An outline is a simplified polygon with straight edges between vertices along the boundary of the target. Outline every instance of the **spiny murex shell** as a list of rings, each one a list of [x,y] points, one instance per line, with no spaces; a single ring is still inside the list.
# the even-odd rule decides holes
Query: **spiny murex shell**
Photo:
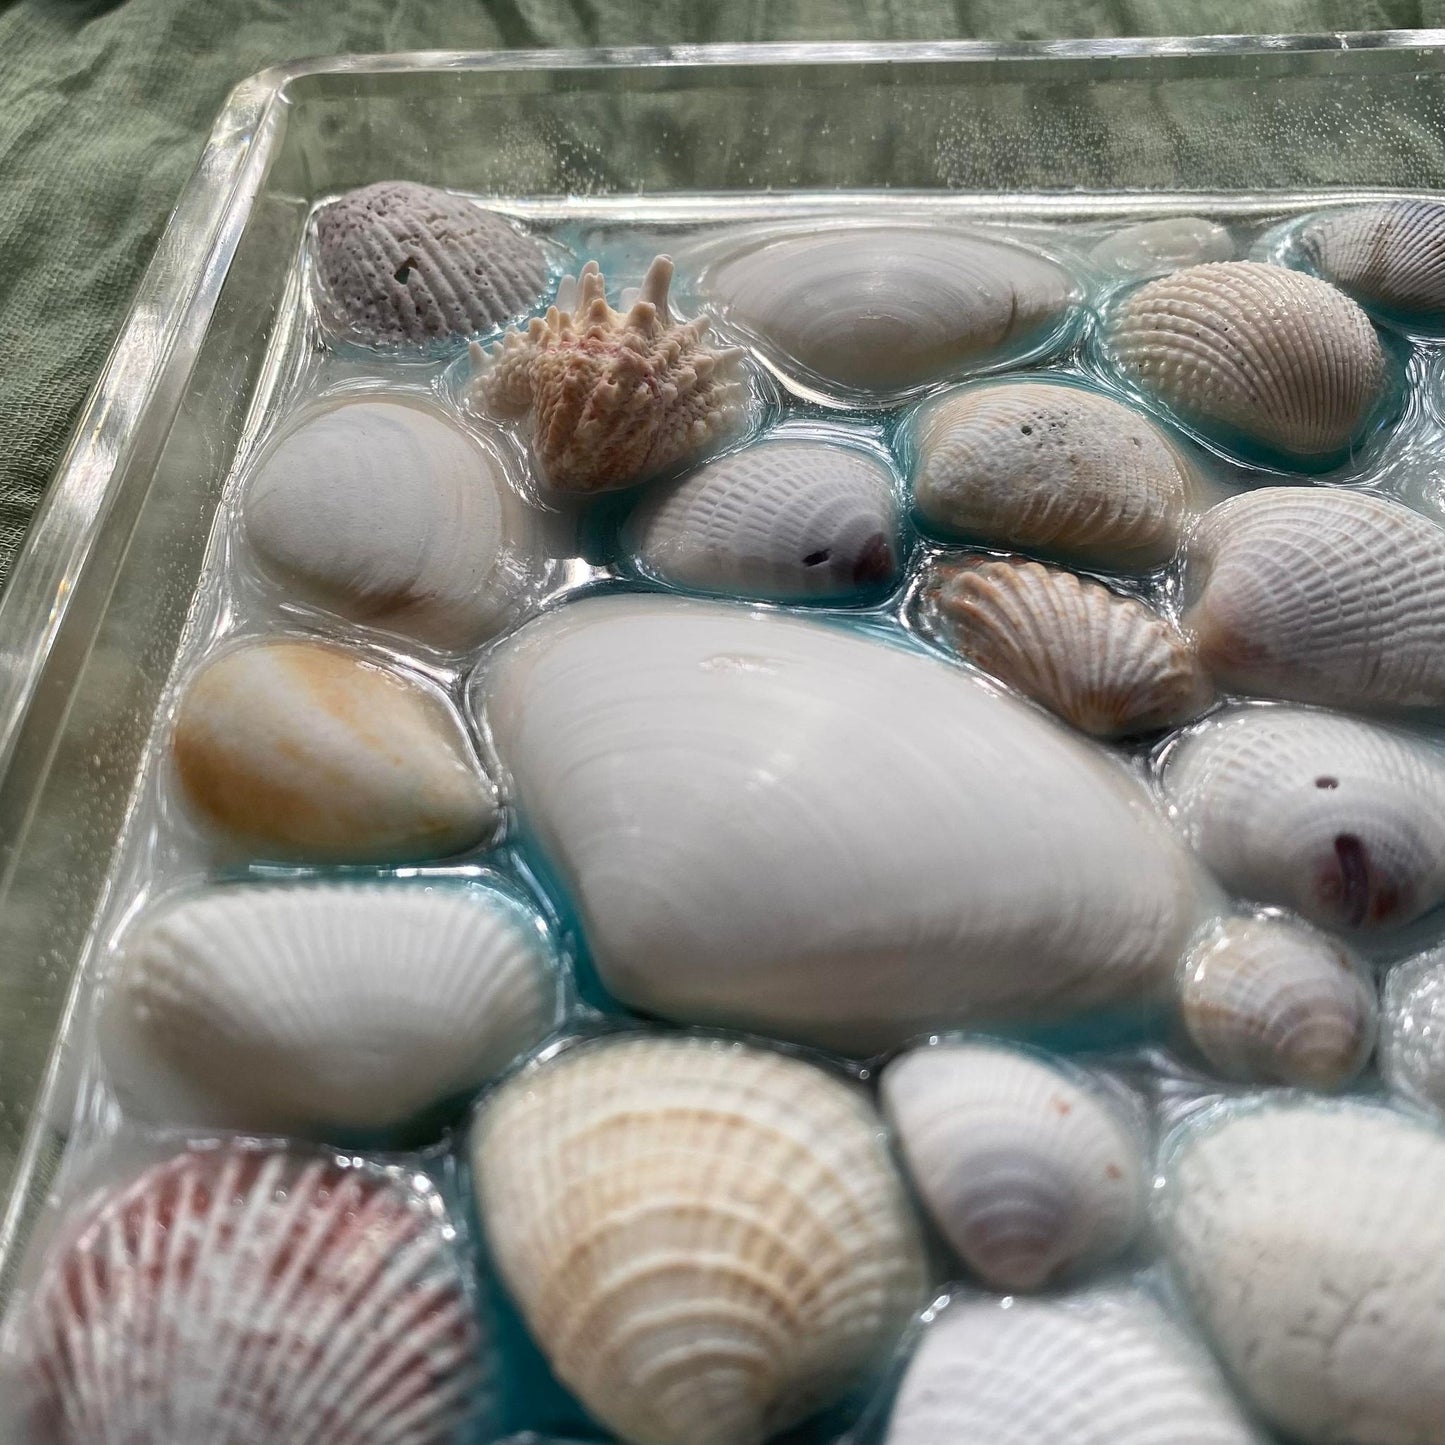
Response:
[[[1039,551],[1112,568],[1149,569],[1172,558],[1199,487],[1188,464],[1149,418],[1113,399],[1075,386],[1037,382],[1009,382],[961,388],[928,405],[915,422],[914,502],[921,516],[938,530],[1000,546]]]
[[[1190,423],[1235,433],[1279,452],[1306,460],[1331,458],[1354,441],[1380,399],[1385,381],[1385,357],[1369,318],[1351,299],[1325,281],[1280,267],[1251,262],[1217,262],[1188,268],[1144,285],[1125,300],[1111,322],[1109,340],[1116,360],[1130,379]]]
[[[1300,252],[1321,275],[1365,303],[1408,315],[1420,315],[1439,322],[1445,312],[1445,204],[1417,199],[1402,199],[1326,212],[1310,219],[1299,231]]]
[[[1202,659],[1219,680],[1233,690],[1348,708],[1445,707],[1445,528],[1400,503],[1378,495],[1337,489],[1281,487],[1261,489],[1229,499],[1204,515],[1189,542],[1187,580],[1194,599],[1183,623],[1196,634]]]
[[[368,397],[334,402],[308,417],[267,452],[248,486],[242,510],[246,538],[268,568],[301,594],[349,618],[412,635],[426,644],[449,649],[472,647],[504,628],[546,569],[537,525],[491,452],[440,414],[409,399]]]
[[[683,1021],[724,1023],[868,1054],[926,1030],[987,1019],[1053,1017],[1139,999],[1171,977],[1209,888],[1135,780],[1102,751],[938,657],[810,619],[687,598],[619,596],[583,598],[525,626],[493,655],[481,694],[489,735],[515,784],[520,817],[575,899],[602,981],[629,1005]]]
[[[215,657],[190,678],[181,697],[171,741],[177,774],[188,801],[206,821],[237,842],[267,857],[363,862],[449,856],[482,842],[498,822],[497,800],[456,719],[443,701],[416,683],[343,646],[292,639],[245,642]]]
[[[480,1210],[496,1265],[554,1370],[604,1426],[632,1445],[756,1445],[834,1399],[883,1362],[921,1299],[925,1282],[922,1241],[872,1108],[855,1085],[804,1061],[734,1043],[677,1035],[614,1039],[569,1050],[506,1083],[479,1116],[471,1149]]]
[[[1101,1096],[1040,1059],[991,1043],[951,1043],[915,1049],[889,1064],[882,1077],[881,1098],[916,1189],[935,1224],[967,1266],[990,1287],[1003,1291],[1037,1288],[1060,1275],[1113,1256],[1129,1245],[1143,1219],[1144,1166],[1137,1132]]]
[[[565,277],[545,318],[534,318],[524,330],[510,331],[487,353],[473,343],[469,395],[495,418],[526,422],[542,480],[560,491],[591,493],[636,484],[711,445],[743,425],[747,392],[739,367],[740,349],[713,350],[703,344],[709,325],[706,317],[678,323],[670,314],[667,296],[674,268],[669,257],[659,256],[652,262],[636,298],[624,313],[612,310],[605,298],[605,283],[596,261],[586,263],[578,278]]]
[[[324,298],[337,323],[361,340],[374,343],[411,343],[486,332],[532,307],[541,298],[547,279],[547,265],[540,247],[505,218],[449,193],[410,182],[380,182],[351,192],[321,210],[317,215],[318,271]]]
[[[1077,1296],[1063,1301],[962,1299],[954,1301],[924,1332],[893,1407],[885,1445],[1260,1445],[1260,1440],[1224,1386],[1213,1363],[1151,1300],[1133,1294]]]
[[[888,585],[898,573],[900,548],[898,507],[891,470],[881,460],[856,448],[815,441],[783,439],[763,442],[705,464],[682,482],[644,498],[625,525],[626,542],[644,572],[663,581],[703,591],[736,593],[783,600],[835,597]]]
[[[1187,265],[1230,260],[1235,256],[1235,242],[1226,228],[1201,217],[1177,216],[1142,222],[1115,231],[1093,248],[1091,260],[1120,274],[1144,277],[1173,271]]]
[[[46,1256],[14,1330],[29,1428],[25,1445],[275,1445],[312,1440],[338,1445],[449,1445],[472,1410],[484,1356],[464,1274],[436,1199],[360,1163],[234,1144],[179,1154],[92,1198]]]
[[[1437,949],[1394,966],[1385,978],[1381,1011],[1380,1069],[1392,1089],[1419,1104],[1445,1114],[1445,950]]]
[[[1423,741],[1360,721],[1311,710],[1258,706],[1232,709],[1213,718],[1180,743],[1164,770],[1165,792],[1188,839],[1227,888],[1255,900],[1286,905],[1327,928],[1358,929],[1406,924],[1445,899],[1445,755]]]
[[[1357,956],[1335,939],[1283,919],[1264,917],[1227,919],[1203,938],[1185,962],[1181,988],[1181,1014],[1190,1037],[1209,1063],[1229,1078],[1332,1089],[1348,1081],[1363,1067],[1374,1042],[1376,1007],[1374,991]]]
[[[727,316],[823,381],[854,390],[881,392],[910,388],[994,359],[1001,349],[1030,346],[1058,322],[1074,299],[1074,286],[1064,269],[1044,256],[1008,243],[960,232],[914,227],[838,227],[756,241],[711,265],[704,277],[705,291]]]
[[[1181,1282],[1234,1377],[1263,1416],[1290,1436],[1315,1445],[1438,1445],[1445,1402],[1445,1135],[1378,1106],[1301,1101],[1253,1108],[1191,1133],[1166,1164],[1165,1229]]]
[[[120,1080],[136,1077],[135,1092],[171,1117],[257,1131],[301,1132],[321,1125],[373,1130],[403,1123],[429,1106],[472,1090],[550,1032],[557,1002],[552,957],[536,922],[501,893],[473,886],[306,884],[210,889],[176,900],[145,916],[125,941],[101,1026],[107,1061]]]
[[[1171,622],[1140,601],[1115,594],[1102,584],[1033,562],[1003,561],[962,563],[940,559],[925,576],[922,600],[924,626],[964,657],[1050,709],[1081,730],[1106,738],[1170,727],[1197,716],[1213,702],[1214,690],[1190,643]]]

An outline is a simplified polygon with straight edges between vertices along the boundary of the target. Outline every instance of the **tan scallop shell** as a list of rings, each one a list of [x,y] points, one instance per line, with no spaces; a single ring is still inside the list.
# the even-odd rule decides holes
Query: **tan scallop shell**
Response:
[[[1398,502],[1375,494],[1329,488],[1271,487],[1230,498],[1203,516],[1189,541],[1186,579],[1194,600],[1183,621],[1196,635],[1202,660],[1222,685],[1234,691],[1347,708],[1445,707],[1445,528]]]
[[[1121,569],[1150,569],[1172,558],[1198,488],[1190,467],[1155,424],[1141,413],[1107,396],[1075,386],[1037,382],[1011,382],[961,388],[926,406],[915,425],[914,503],[923,519],[939,531],[999,546],[1052,554],[1068,560]]]
[[[1280,918],[1234,918],[1220,924],[1189,953],[1181,986],[1181,1014],[1190,1037],[1211,1065],[1231,1079],[1333,1089],[1355,1077],[1369,1056],[1375,1035],[1376,1000],[1361,964],[1349,948],[1323,934]]]
[[[480,1213],[497,1267],[552,1368],[601,1424],[632,1445],[756,1445],[838,1397],[884,1361],[922,1297],[925,1280],[921,1238],[871,1105],[860,1088],[810,1063],[745,1045],[693,1036],[629,1036],[568,1049],[506,1083],[478,1117],[471,1148]]]
[[[1191,719],[1210,705],[1215,692],[1190,643],[1171,622],[1138,600],[1118,595],[1099,583],[1033,562],[1001,561],[966,563],[939,561],[925,579],[922,601],[925,626],[960,654],[1091,735],[1114,737],[1169,727]]]
[[[1218,427],[1302,460],[1330,458],[1351,444],[1379,400],[1385,380],[1384,354],[1370,320],[1355,302],[1324,280],[1275,266],[1243,261],[1200,264],[1150,282],[1127,298],[1111,321],[1109,339],[1115,357],[1129,379],[1185,420],[1208,429]]]
[[[1445,204],[1416,198],[1407,198],[1325,212],[1310,219],[1299,232],[1301,252],[1322,276],[1367,304],[1438,321],[1445,318]]]

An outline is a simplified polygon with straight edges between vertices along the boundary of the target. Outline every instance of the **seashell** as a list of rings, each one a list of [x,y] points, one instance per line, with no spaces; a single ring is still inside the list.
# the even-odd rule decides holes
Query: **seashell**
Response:
[[[924,626],[962,656],[1047,707],[1082,731],[1101,737],[1115,737],[1173,726],[1198,715],[1213,702],[1214,690],[1191,645],[1168,620],[1139,600],[1115,594],[1101,584],[1032,562],[1004,561],[962,563],[939,559],[926,574],[922,596]]]
[[[423,643],[446,649],[470,648],[506,628],[545,570],[536,524],[490,452],[430,408],[408,400],[367,398],[334,402],[312,414],[268,451],[248,485],[242,510],[245,536],[266,567],[299,594],[348,618],[411,635]]]
[[[914,502],[921,517],[938,531],[1003,547],[1046,552],[1065,559],[1119,569],[1146,570],[1166,563],[1174,554],[1198,486],[1191,469],[1161,431],[1142,414],[1106,396],[1074,386],[1036,382],[1011,382],[959,389],[926,406],[915,424]]]
[[[244,642],[209,661],[188,681],[180,701],[171,742],[177,775],[189,805],[210,825],[261,856],[326,861],[396,861],[449,856],[479,844],[493,831],[499,817],[495,795],[449,707],[438,697],[351,649],[318,642],[292,639]]]
[[[1445,1114],[1445,952],[1436,949],[1392,967],[1385,977],[1381,1010],[1379,1057],[1381,1073],[1392,1090],[1419,1105]]]
[[[1122,275],[1145,277],[1166,273],[1195,264],[1233,260],[1235,253],[1234,240],[1226,228],[1200,217],[1178,216],[1137,223],[1112,232],[1094,247],[1090,259],[1097,265]]]
[[[1445,529],[1406,506],[1381,496],[1351,490],[1264,488],[1226,500],[1203,516],[1188,544],[1189,581],[1194,600],[1183,623],[1197,635],[1201,658],[1220,682],[1233,690],[1349,708],[1445,707]]]
[[[1298,232],[1300,254],[1317,273],[1366,304],[1403,316],[1415,316],[1438,322],[1445,318],[1445,205],[1422,199],[1401,199],[1325,212],[1309,219]]]
[[[1192,1445],[1259,1445],[1260,1439],[1225,1388],[1214,1365],[1155,1304],[1138,1294],[1048,1300],[957,1300],[925,1328],[920,1345],[905,1374],[890,1419],[884,1445]]]
[[[764,442],[707,463],[676,486],[645,497],[626,523],[625,539],[643,571],[658,580],[698,590],[788,600],[827,599],[892,585],[900,567],[900,522],[892,475],[885,463],[858,449],[814,441],[784,439]]]
[[[704,271],[702,287],[723,314],[826,385],[873,393],[909,389],[962,371],[1037,352],[1051,341],[1078,296],[1073,281],[1058,263],[1023,247],[958,231],[912,227],[837,227],[756,240],[722,257]]]
[[[1133,383],[1189,423],[1255,444],[1302,463],[1333,464],[1359,435],[1383,396],[1386,378],[1385,356],[1369,319],[1357,304],[1324,280],[1275,266],[1238,260],[1194,266],[1145,284],[1122,303],[1109,325],[1109,343],[1117,363]]]
[[[464,1270],[438,1199],[371,1165],[262,1147],[225,1144],[186,1151],[94,1196],[44,1258],[13,1335],[28,1445],[179,1445],[269,1445],[315,1439],[330,1445],[449,1445],[474,1411],[483,1355]]]
[[[1227,919],[1196,946],[1186,961],[1181,988],[1181,1014],[1189,1036],[1210,1064],[1230,1079],[1333,1089],[1355,1077],[1368,1058],[1374,1042],[1376,1007],[1374,991],[1358,958],[1340,942],[1284,919],[1261,917]]]
[[[885,1360],[924,1294],[922,1240],[868,1100],[852,1083],[802,1060],[734,1043],[683,1035],[633,1036],[567,1050],[502,1086],[479,1115],[471,1146],[480,1212],[495,1263],[553,1369],[606,1429],[633,1445],[755,1445],[838,1398]]]
[[[138,1087],[164,1116],[259,1132],[296,1133],[323,1127],[374,1130],[400,1125],[430,1106],[471,1091],[545,1036],[553,1025],[557,992],[551,954],[535,920],[504,894],[470,886],[425,887],[385,881],[377,884],[308,884],[213,888],[182,898],[147,914],[126,940],[102,1023],[103,1050],[114,1077],[132,1078],[137,1060],[162,1076]]]
[[[679,323],[670,314],[667,296],[674,268],[670,258],[661,255],[652,262],[636,298],[624,313],[612,310],[605,300],[605,283],[596,262],[588,262],[578,278],[564,278],[546,317],[505,335],[488,354],[474,343],[468,396],[494,418],[527,422],[541,478],[554,489],[586,494],[639,483],[696,454],[743,426],[748,388],[741,379],[739,348],[713,350],[702,344],[710,323],[704,318]]]
[[[919,1047],[890,1063],[882,1076],[881,1099],[917,1191],[929,1215],[964,1263],[991,1288],[1004,1292],[1037,1288],[1059,1276],[1118,1254],[1134,1239],[1143,1219],[1144,1166],[1137,1136],[1098,1096],[1043,1060],[989,1042]]]
[[[390,181],[355,189],[317,212],[317,267],[323,306],[336,326],[366,344],[414,344],[486,332],[533,307],[541,298],[549,271],[540,246],[505,218],[456,195],[412,182]]]
[[[577,599],[526,625],[491,655],[481,694],[485,729],[513,783],[521,823],[575,903],[602,983],[632,1008],[687,1022],[723,1024],[867,1055],[931,1029],[1002,1020],[1022,1022],[1139,1002],[1172,981],[1183,946],[1215,896],[1138,783],[1106,753],[931,653],[804,617],[686,598],[614,595]]]
[[[1359,721],[1304,709],[1244,707],[1223,712],[1181,743],[1169,760],[1164,775],[1165,792],[1187,839],[1228,889],[1261,902],[1283,904],[1329,929],[1369,929],[1406,924],[1445,900],[1445,756],[1422,741]]]
[[[1436,1445],[1445,1412],[1445,1257],[1445,1136],[1379,1106],[1300,1100],[1216,1116],[1188,1133],[1166,1161],[1163,1224],[1180,1284],[1248,1401],[1271,1425],[1308,1445]]]

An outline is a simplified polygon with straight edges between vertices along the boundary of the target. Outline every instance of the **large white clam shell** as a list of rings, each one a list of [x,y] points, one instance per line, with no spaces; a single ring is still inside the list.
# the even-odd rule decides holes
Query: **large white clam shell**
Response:
[[[1163,1223],[1180,1281],[1229,1369],[1259,1413],[1285,1433],[1310,1445],[1439,1445],[1445,1397],[1445,1136],[1419,1123],[1370,1104],[1302,1102],[1262,1104],[1189,1132],[1166,1163]]]
[[[629,1445],[755,1445],[842,1395],[883,1362],[922,1297],[925,1282],[921,1237],[871,1106],[857,1086],[808,1062],[734,1043],[679,1035],[606,1040],[566,1051],[504,1084],[478,1117],[471,1151],[480,1210],[495,1263],[554,1370],[597,1419]]]
[[[961,563],[939,559],[926,574],[921,598],[924,627],[970,661],[1047,707],[1084,732],[1101,737],[1116,737],[1174,726],[1195,717],[1212,703],[1215,692],[1188,639],[1165,617],[1137,599],[1118,595],[1097,582],[1036,563],[1009,560]]]
[[[1109,341],[1114,357],[1128,378],[1188,422],[1244,439],[1305,462],[1330,462],[1356,439],[1382,397],[1386,376],[1384,355],[1373,326],[1357,304],[1326,281],[1276,266],[1231,261],[1197,265],[1150,282],[1124,300],[1110,321]]]
[[[1229,499],[1204,515],[1189,541],[1187,578],[1194,601],[1183,622],[1196,633],[1202,658],[1221,683],[1236,691],[1349,708],[1445,707],[1445,528],[1398,502],[1373,494],[1335,489],[1264,488]]]
[[[1318,273],[1365,303],[1400,315],[1421,317],[1437,323],[1445,318],[1445,204],[1416,198],[1407,198],[1328,211],[1308,219],[1297,235],[1301,253]]]
[[[1020,380],[965,387],[927,404],[915,422],[913,489],[917,512],[936,530],[990,544],[1118,569],[1149,569],[1172,558],[1199,488],[1191,468],[1161,430],[1142,413],[1107,396],[1073,385]]]
[[[1445,900],[1445,753],[1419,739],[1365,722],[1306,709],[1248,706],[1220,713],[1183,740],[1169,758],[1164,773],[1165,792],[1190,843],[1229,889],[1255,900],[1286,905],[1324,927],[1362,930],[1408,923]]]
[[[965,1041],[915,1049],[890,1063],[881,1078],[881,1098],[917,1191],[935,1224],[967,1266],[990,1287],[1009,1292],[1037,1288],[1060,1275],[1120,1253],[1136,1235],[1144,1215],[1144,1164],[1137,1130],[1104,1097],[1043,1060],[1001,1045]]]
[[[456,718],[444,701],[415,682],[349,648],[306,640],[248,640],[209,660],[188,680],[179,703],[171,741],[176,773],[186,800],[201,818],[235,843],[266,857],[324,861],[387,862],[448,856],[481,843],[498,823],[497,799]]]
[[[662,581],[697,590],[784,600],[828,599],[886,587],[898,576],[901,550],[899,509],[891,471],[883,461],[856,448],[803,439],[780,439],[763,442],[705,464],[680,482],[646,496],[628,519],[623,539],[644,572]]]
[[[1052,1300],[956,1300],[928,1327],[904,1377],[885,1437],[885,1445],[1258,1445],[1260,1438],[1226,1390],[1211,1360],[1155,1304],[1142,1296],[1123,1294]]]
[[[1416,1103],[1445,1115],[1445,951],[1438,948],[1392,967],[1386,976],[1382,992],[1379,1058],[1381,1071],[1390,1088]]]
[[[45,1255],[13,1328],[24,1445],[297,1445],[453,1445],[474,1409],[485,1358],[464,1269],[437,1199],[361,1162],[231,1144],[189,1151],[150,1167],[128,1183],[105,1188],[80,1211]]]
[[[1144,277],[1171,272],[1185,266],[1234,259],[1235,243],[1227,228],[1201,217],[1177,216],[1141,222],[1114,231],[1095,246],[1090,254],[1094,263],[1120,275]]]
[[[512,781],[524,830],[546,856],[577,906],[602,981],[630,1006],[684,1021],[723,1023],[863,1054],[926,1031],[986,1019],[1058,1018],[1097,1006],[1137,1006],[1173,973],[1209,888],[1137,783],[1103,751],[934,655],[811,619],[692,599],[616,596],[581,599],[525,626],[493,655],[481,689],[486,727]]]
[[[312,884],[214,888],[180,898],[146,915],[125,940],[101,1027],[107,1062],[122,1080],[136,1072],[139,1095],[166,1116],[261,1132],[296,1133],[327,1126],[376,1130],[403,1123],[429,1106],[472,1090],[550,1032],[558,994],[550,952],[537,924],[515,902],[494,890],[464,885],[419,886],[394,882],[371,884]]]
[[[1356,955],[1337,940],[1279,917],[1229,918],[1199,941],[1186,960],[1181,985],[1181,1013],[1189,1036],[1209,1063],[1229,1078],[1330,1089],[1342,1085],[1361,1070],[1374,1043],[1376,1010],[1375,991]]]
[[[350,619],[410,635],[427,644],[448,650],[473,647],[504,628],[546,572],[542,540],[532,513],[511,488],[499,461],[488,449],[430,407],[399,397],[368,396],[333,402],[307,416],[267,451],[248,484],[241,511],[245,536],[268,570],[302,596]]]
[[[747,241],[706,268],[702,288],[726,318],[746,328],[808,379],[850,391],[886,393],[907,389],[972,368],[997,363],[1001,356],[1038,346],[1057,327],[1075,298],[1075,285],[1059,264],[1024,247],[962,231],[902,226],[837,226]]]

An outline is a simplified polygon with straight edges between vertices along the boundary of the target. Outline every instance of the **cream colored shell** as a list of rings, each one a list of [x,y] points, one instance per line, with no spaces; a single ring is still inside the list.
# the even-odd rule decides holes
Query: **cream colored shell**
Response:
[[[1234,259],[1235,243],[1227,228],[1201,217],[1175,216],[1136,223],[1114,231],[1095,246],[1089,255],[1094,264],[1122,276],[1145,277],[1167,273],[1188,265]]]
[[[1412,1119],[1366,1103],[1265,1102],[1192,1129],[1167,1157],[1161,1219],[1179,1279],[1192,1306],[1250,1403],[1283,1434],[1311,1445],[1438,1445],[1445,1404],[1445,1243],[1445,1136]]]
[[[755,1445],[835,1399],[884,1363],[925,1291],[923,1249],[915,1221],[866,1095],[850,1083],[805,1061],[735,1043],[678,1035],[621,1037],[567,1050],[506,1083],[478,1117],[471,1148],[478,1201],[492,1257],[552,1368],[599,1422],[629,1445]]]
[[[1170,560],[1200,491],[1192,469],[1160,429],[1142,413],[1100,393],[1067,384],[1021,381],[964,387],[926,405],[914,423],[913,493],[917,511],[928,525],[941,532],[986,543],[1120,570],[1148,570]]]
[[[1445,951],[1438,947],[1393,966],[1385,977],[1382,993],[1379,1057],[1381,1073],[1392,1090],[1419,1105],[1445,1117]]]
[[[1210,706],[1215,692],[1188,639],[1167,619],[1139,600],[1115,594],[1099,583],[1029,561],[960,562],[939,559],[925,575],[922,594],[923,624],[962,656],[1048,708],[1084,732],[1108,738],[1155,730],[1186,722]]]
[[[1137,1129],[1097,1093],[1040,1059],[1000,1045],[965,1042],[918,1048],[889,1063],[882,1076],[881,1098],[917,1192],[937,1227],[966,1265],[990,1287],[1004,1292],[1033,1289],[1119,1253],[1132,1241],[1143,1220],[1145,1171]]]
[[[1275,266],[1233,261],[1197,265],[1148,283],[1128,297],[1110,321],[1108,340],[1116,361],[1130,380],[1190,423],[1231,434],[1303,461],[1328,461],[1348,447],[1359,434],[1382,396],[1386,375],[1384,355],[1369,318],[1351,299],[1323,280]]]

